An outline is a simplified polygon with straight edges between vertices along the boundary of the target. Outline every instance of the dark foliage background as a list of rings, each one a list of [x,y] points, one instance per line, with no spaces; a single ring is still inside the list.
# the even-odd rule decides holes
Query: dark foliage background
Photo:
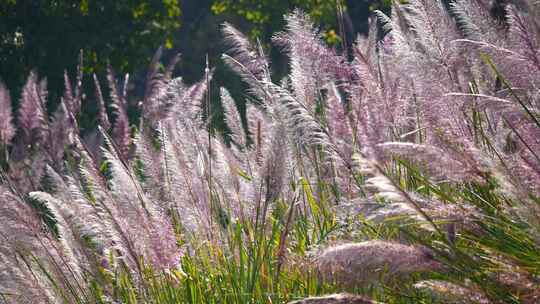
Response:
[[[182,19],[179,0],[151,1],[137,1],[79,0],[56,1],[46,0],[31,1],[1,0],[0,5],[0,76],[10,89],[20,89],[31,69],[35,69],[40,75],[48,78],[50,93],[55,97],[63,87],[63,70],[77,66],[77,55],[81,48],[84,52],[84,69],[87,74],[93,72],[103,72],[108,60],[115,69],[125,72],[132,72],[147,63],[149,57],[161,43],[172,45],[172,38],[181,25]]]
[[[64,89],[64,69],[74,76],[80,49],[84,52],[83,68],[86,79],[94,72],[103,80],[108,62],[118,74],[130,73],[132,85],[129,89],[130,104],[134,105],[142,93],[135,90],[142,87],[145,76],[145,70],[155,50],[162,44],[165,48],[165,57],[181,52],[182,59],[176,71],[189,84],[201,79],[204,69],[205,54],[209,54],[211,66],[216,67],[214,86],[226,86],[237,101],[241,100],[241,82],[224,65],[218,57],[228,48],[224,43],[220,31],[221,24],[226,20],[254,38],[259,38],[267,49],[277,78],[286,73],[287,63],[279,51],[268,44],[272,34],[283,29],[283,15],[295,8],[303,8],[320,24],[322,33],[329,43],[339,44],[340,40],[336,13],[337,1],[301,0],[283,1],[279,0],[249,1],[214,0],[115,1],[101,0],[67,0],[63,1],[43,0],[30,1],[12,0],[0,0],[0,78],[10,90],[15,109],[20,98],[20,90],[31,70],[48,79],[49,101],[49,113],[55,110]],[[345,21],[348,40],[352,41],[357,32],[366,32],[369,12],[389,6],[389,0],[349,0],[341,3],[349,14]],[[96,110],[93,102],[83,104],[84,111],[79,118],[82,130],[95,124],[91,118]],[[83,81],[86,86],[91,86],[91,81]],[[219,129],[221,119],[215,119]],[[84,96],[88,99],[95,99],[95,96]],[[131,111],[130,116],[136,115],[137,111]],[[90,87],[84,92],[93,92]]]

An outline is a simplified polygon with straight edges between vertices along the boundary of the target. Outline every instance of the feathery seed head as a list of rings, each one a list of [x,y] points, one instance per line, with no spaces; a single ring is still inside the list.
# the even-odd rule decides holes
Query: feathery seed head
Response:
[[[350,243],[331,247],[323,251],[317,258],[317,268],[322,277],[327,280],[332,281],[348,286],[361,286],[372,283],[380,279],[384,279],[387,281],[394,281],[416,272],[426,272],[439,270],[441,266],[438,262],[434,260],[432,255],[427,249],[413,246],[390,242],[374,240],[357,243]]]

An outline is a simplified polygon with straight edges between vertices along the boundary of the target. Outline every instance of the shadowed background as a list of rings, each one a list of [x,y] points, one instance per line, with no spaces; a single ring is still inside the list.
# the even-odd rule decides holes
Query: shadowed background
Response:
[[[36,1],[0,0],[0,78],[10,91],[16,110],[20,96],[20,90],[31,70],[35,70],[40,76],[47,78],[49,94],[48,110],[52,112],[58,103],[64,89],[64,70],[73,76],[78,62],[78,52],[83,49],[83,65],[84,77],[88,80],[94,72],[103,82],[108,62],[118,74],[130,73],[132,84],[128,89],[131,105],[136,104],[141,95],[147,66],[153,54],[160,45],[164,46],[166,59],[180,52],[183,56],[174,74],[183,77],[187,83],[192,83],[203,77],[205,54],[209,54],[211,65],[215,68],[214,87],[226,86],[242,108],[241,83],[234,73],[230,73],[220,59],[220,54],[227,50],[220,31],[221,24],[226,21],[234,25],[254,39],[259,39],[269,53],[275,75],[279,78],[287,72],[287,62],[279,50],[270,45],[271,34],[282,30],[284,24],[283,15],[295,8],[304,9],[321,27],[321,33],[329,44],[341,45],[342,33],[338,30],[337,1],[301,0],[250,0],[246,1],[216,0],[112,1],[104,0],[67,0],[63,1],[41,0]],[[340,3],[346,11],[344,22],[346,41],[352,42],[357,33],[367,32],[368,16],[375,9],[385,9],[389,7],[389,0],[351,0]],[[95,102],[85,102],[79,119],[82,130],[95,125]],[[85,92],[93,92],[92,81],[83,81]],[[130,117],[137,116],[136,111],[131,107]],[[215,119],[215,124],[219,129],[221,119]],[[93,101],[95,97],[86,95],[87,101]]]

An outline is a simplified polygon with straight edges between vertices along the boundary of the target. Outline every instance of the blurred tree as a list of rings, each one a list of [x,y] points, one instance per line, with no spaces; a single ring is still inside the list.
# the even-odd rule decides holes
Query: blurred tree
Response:
[[[107,61],[120,72],[132,72],[139,68],[144,67],[158,46],[164,43],[168,47],[172,47],[173,35],[179,28],[181,12],[179,0],[146,1],[136,0],[0,0],[0,77],[12,91],[20,88],[31,69],[36,69],[40,75],[48,77],[50,96],[55,97],[62,93],[63,81],[63,69],[69,69],[73,75],[77,60],[77,55],[80,49],[84,49],[84,72],[103,71]]]
[[[284,23],[283,19],[283,15],[295,8],[299,8],[309,13],[313,20],[323,27],[325,35],[330,42],[336,42],[337,36],[335,30],[337,6],[339,4],[343,5],[342,0],[289,0],[285,1],[281,0],[215,0],[211,7],[213,14],[234,14],[242,17],[251,25],[250,36],[255,37],[268,38],[274,33],[282,28]]]
[[[250,36],[255,37],[269,38],[274,33],[282,28],[284,23],[282,16],[295,8],[301,9],[308,13],[316,24],[320,25],[322,30],[322,34],[329,43],[336,44],[340,41],[340,36],[337,16],[338,12],[338,6],[340,6],[345,10],[352,8],[349,12],[350,17],[348,26],[353,26],[351,20],[359,21],[362,26],[355,26],[355,31],[364,32],[367,30],[367,20],[370,13],[376,9],[388,9],[392,0],[283,0],[215,0],[211,8],[213,13],[218,15],[223,14],[240,16],[251,25]]]
[[[268,48],[274,73],[278,78],[287,73],[287,61],[277,48],[268,43],[274,33],[283,30],[285,22],[283,16],[296,8],[303,10],[310,15],[312,19],[320,28],[322,37],[330,44],[339,46],[345,37],[345,43],[349,45],[355,41],[357,33],[366,33],[368,29],[368,18],[375,9],[389,10],[392,0],[212,0],[211,11],[234,25],[253,39],[258,38]],[[338,7],[343,9],[342,18],[338,17]]]

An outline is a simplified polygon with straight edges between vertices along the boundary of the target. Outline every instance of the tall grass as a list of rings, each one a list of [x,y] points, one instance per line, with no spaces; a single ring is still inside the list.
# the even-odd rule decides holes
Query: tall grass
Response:
[[[160,65],[161,49],[156,53],[149,69],[139,122],[129,122],[129,74],[119,80],[109,67],[106,91],[94,74],[95,94],[83,101],[81,68],[74,86],[66,72],[66,92],[53,116],[48,117],[46,83],[33,71],[24,87],[14,128],[8,90],[0,84],[2,168],[0,195],[0,303],[303,303],[537,303],[540,299],[540,94],[539,3],[525,0],[516,5],[506,5],[504,19],[492,15],[488,4],[480,0],[456,0],[447,7],[438,1],[412,0],[404,4],[394,3],[391,17],[376,11],[368,37],[359,37],[348,55],[326,46],[308,17],[298,10],[286,16],[287,28],[273,39],[290,58],[290,74],[279,83],[273,81],[264,49],[227,23],[222,29],[231,49],[222,59],[246,81],[246,112],[241,114],[227,90],[220,88],[227,131],[221,133],[211,127],[213,112],[208,93],[212,88],[212,71],[208,65],[202,82],[189,86],[172,76],[178,55],[167,65]],[[81,107],[92,98],[98,103],[97,129],[81,134],[77,122]],[[115,115],[109,117],[105,106],[110,103]],[[102,93],[109,92],[109,103]]]

